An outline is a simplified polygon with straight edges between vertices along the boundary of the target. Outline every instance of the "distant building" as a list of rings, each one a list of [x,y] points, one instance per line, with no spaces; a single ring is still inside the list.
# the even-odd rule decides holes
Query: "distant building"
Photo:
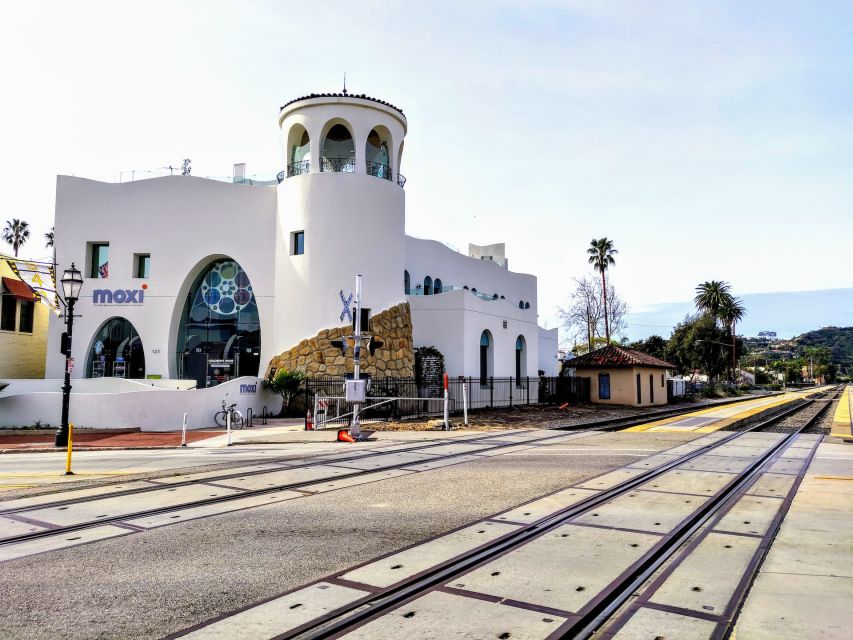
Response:
[[[49,307],[45,304],[40,304],[33,289],[17,275],[10,265],[11,258],[0,255],[0,378],[44,378],[45,369]]]
[[[615,345],[611,345],[583,355],[572,360],[570,366],[576,370],[578,376],[590,376],[590,400],[595,403],[601,403],[638,406],[661,405],[667,404],[667,392],[666,379],[669,371],[675,369],[674,365],[639,351]]]

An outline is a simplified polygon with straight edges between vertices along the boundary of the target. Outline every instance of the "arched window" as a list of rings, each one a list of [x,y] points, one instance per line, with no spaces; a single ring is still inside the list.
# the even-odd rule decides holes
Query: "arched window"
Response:
[[[481,335],[480,344],[480,384],[487,387],[489,378],[493,373],[493,347],[491,334],[488,330],[484,330]]]
[[[288,154],[287,177],[308,173],[310,169],[310,140],[307,130],[300,124],[296,124],[291,129],[288,135]]]
[[[328,172],[353,172],[355,168],[355,149],[353,139],[349,129],[344,125],[339,123],[333,125],[327,133],[323,141],[321,171]]]
[[[477,293],[477,289],[476,288],[472,288],[471,291],[476,294]]]
[[[426,276],[423,283],[424,295],[432,295],[432,279],[430,276]]]
[[[499,294],[495,293],[493,295],[493,300],[497,300],[499,296],[497,295]]]
[[[515,346],[515,372],[516,377],[519,381],[518,383],[520,386],[520,379],[527,376],[527,362],[526,343],[525,339],[521,334],[517,338]]]
[[[141,379],[145,379],[145,362],[143,345],[135,327],[126,318],[114,317],[103,323],[96,334],[88,354],[86,368],[86,376],[90,378],[105,377],[115,377]]]
[[[236,261],[228,259],[220,259],[212,262],[196,277],[185,300],[180,324],[178,330],[177,351],[179,378],[196,380],[199,388],[213,386],[240,376],[255,376],[259,374],[261,341],[258,310],[252,285],[247,275]]]
[[[469,290],[469,289],[468,285],[464,285],[463,288],[465,290]]]
[[[439,294],[443,291],[441,279],[437,278],[436,278],[434,282],[433,289],[434,294]]]
[[[525,302],[524,308],[526,309],[530,309],[530,304],[529,302]]]
[[[410,282],[410,275],[409,273],[406,269],[404,272],[404,293],[409,296],[411,287]]]
[[[387,130],[383,127],[378,127],[371,130],[366,142],[365,155],[367,174],[390,180],[392,179],[390,163],[389,142],[390,136]]]
[[[523,301],[519,301],[518,305],[519,309],[524,309],[524,303]]]

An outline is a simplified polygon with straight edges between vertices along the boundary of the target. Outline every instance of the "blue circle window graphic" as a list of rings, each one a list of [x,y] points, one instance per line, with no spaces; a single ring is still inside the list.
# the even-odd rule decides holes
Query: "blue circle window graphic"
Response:
[[[237,314],[253,301],[252,288],[248,277],[234,261],[224,261],[214,265],[205,277],[202,283],[201,290],[202,298],[209,308],[221,315],[227,316]]]

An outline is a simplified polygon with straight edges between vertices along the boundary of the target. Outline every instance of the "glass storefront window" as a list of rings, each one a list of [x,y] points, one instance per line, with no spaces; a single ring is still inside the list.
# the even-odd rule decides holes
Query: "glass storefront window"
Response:
[[[217,385],[239,376],[258,375],[260,363],[260,331],[258,310],[252,285],[247,275],[236,261],[226,259],[215,261],[206,267],[194,281],[184,306],[178,336],[177,353],[180,377],[196,380],[199,388]]]
[[[90,349],[87,361],[86,376],[90,378],[105,377],[115,377],[141,379],[145,378],[145,362],[143,346],[140,337],[132,324],[125,318],[116,317],[109,320],[103,324],[97,333]]]

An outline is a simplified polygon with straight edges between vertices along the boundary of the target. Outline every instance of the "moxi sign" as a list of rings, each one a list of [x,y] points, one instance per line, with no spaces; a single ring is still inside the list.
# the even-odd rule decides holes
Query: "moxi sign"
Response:
[[[147,284],[143,284],[140,289],[117,289],[113,290],[103,289],[97,289],[93,291],[93,304],[142,304],[144,301],[144,295],[147,288]]]
[[[257,394],[257,386],[256,382],[251,384],[241,384],[239,390],[240,388],[240,394]]]

